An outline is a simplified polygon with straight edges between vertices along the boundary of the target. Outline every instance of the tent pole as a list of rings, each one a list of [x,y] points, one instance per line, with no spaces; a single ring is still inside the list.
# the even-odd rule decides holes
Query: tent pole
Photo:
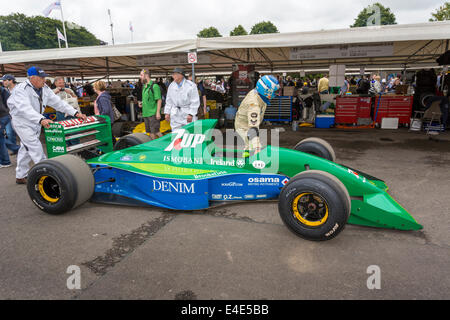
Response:
[[[61,13],[63,28],[64,36],[65,38],[65,42],[66,48],[69,48],[67,35],[66,31],[65,22],[63,14],[62,1],[60,1],[61,11],[60,9]]]
[[[107,56],[106,58],[106,61],[107,75],[106,77],[109,83],[110,80],[110,73],[109,60]]]

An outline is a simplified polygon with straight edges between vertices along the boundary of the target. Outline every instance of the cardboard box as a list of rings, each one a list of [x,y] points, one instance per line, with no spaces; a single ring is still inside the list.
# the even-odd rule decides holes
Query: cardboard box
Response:
[[[120,81],[115,81],[111,82],[111,88],[116,89],[122,88],[122,84],[124,84]]]
[[[293,86],[289,86],[291,87],[284,87],[283,90],[283,96],[294,96],[296,91],[296,88]]]
[[[399,118],[382,118],[381,129],[398,129],[399,123]]]

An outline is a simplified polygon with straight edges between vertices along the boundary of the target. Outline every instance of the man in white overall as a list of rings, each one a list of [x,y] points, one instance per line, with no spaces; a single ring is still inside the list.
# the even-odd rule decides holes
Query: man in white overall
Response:
[[[26,184],[28,172],[30,168],[30,160],[36,164],[46,159],[42,144],[39,139],[41,131],[41,127],[49,128],[52,121],[42,116],[46,106],[50,106],[57,111],[86,120],[86,116],[78,111],[55,95],[51,89],[45,83],[45,79],[48,75],[40,68],[36,67],[31,67],[28,71],[28,79],[24,82],[16,86],[7,102],[12,120],[12,125],[17,134],[20,137],[21,143],[17,159],[16,178],[16,184]]]
[[[196,84],[189,80],[185,79],[183,70],[177,67],[174,71],[172,76],[175,80],[169,85],[164,112],[166,116],[166,121],[170,122],[172,132],[192,122],[197,120],[197,115],[200,104],[199,96]]]

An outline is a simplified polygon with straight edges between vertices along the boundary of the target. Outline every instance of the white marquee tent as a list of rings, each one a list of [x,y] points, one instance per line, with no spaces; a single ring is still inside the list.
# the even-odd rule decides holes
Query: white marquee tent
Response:
[[[397,68],[419,68],[425,66],[435,66],[437,58],[449,49],[450,29],[450,21],[415,24],[314,31],[308,32],[285,33],[185,40],[102,46],[7,52],[0,53],[0,70],[2,74],[9,73],[23,77],[27,68],[32,65],[38,65],[52,75],[83,77],[136,74],[143,67],[150,68],[153,74],[170,74],[174,67],[180,66],[188,70],[192,67],[188,64],[187,53],[191,51],[198,51],[198,62],[195,67],[197,72],[231,72],[233,64],[255,64],[258,71],[263,72],[296,71],[328,68],[332,64],[344,64],[348,67]]]

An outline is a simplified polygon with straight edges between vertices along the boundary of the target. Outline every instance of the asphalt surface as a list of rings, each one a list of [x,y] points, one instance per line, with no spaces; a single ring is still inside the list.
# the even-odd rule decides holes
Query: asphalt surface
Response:
[[[384,179],[390,187],[390,194],[411,213],[424,227],[423,231],[403,232],[348,226],[335,240],[317,243],[302,240],[290,232],[280,220],[276,203],[240,204],[201,212],[176,214],[160,209],[121,207],[88,203],[63,216],[46,215],[36,208],[29,198],[25,186],[15,185],[14,167],[0,169],[0,299],[285,299],[450,299],[450,278],[448,274],[450,263],[450,135],[446,133],[432,140],[422,133],[411,133],[404,129],[393,131],[371,130],[353,131],[309,129],[293,132],[287,127],[281,137],[281,146],[291,147],[304,138],[316,136],[327,139],[336,150],[338,162]],[[81,290],[69,290],[66,284],[68,277],[67,268],[73,265],[81,268]],[[381,290],[368,290],[368,266],[379,266],[381,274]]]

